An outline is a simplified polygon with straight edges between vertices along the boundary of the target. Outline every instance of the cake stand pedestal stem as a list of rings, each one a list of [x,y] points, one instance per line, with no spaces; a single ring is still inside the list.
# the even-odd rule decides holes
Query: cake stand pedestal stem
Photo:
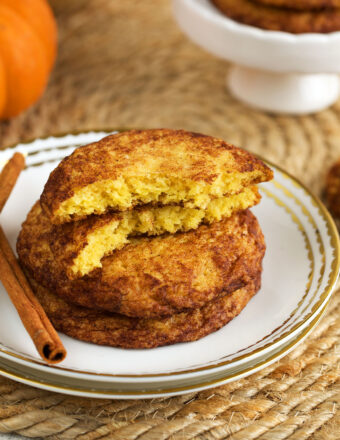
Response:
[[[311,74],[289,73],[279,73],[260,70],[234,65],[232,66],[227,78],[227,83],[231,92],[235,97],[249,105],[259,109],[272,112],[294,114],[304,114],[313,113],[324,109],[330,106],[339,98],[340,92],[340,77],[336,74]]]

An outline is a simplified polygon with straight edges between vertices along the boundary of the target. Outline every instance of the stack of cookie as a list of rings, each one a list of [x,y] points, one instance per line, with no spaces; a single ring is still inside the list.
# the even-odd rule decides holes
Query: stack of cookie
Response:
[[[216,7],[227,16],[242,23],[269,30],[281,31],[298,34],[303,33],[328,33],[340,30],[340,0],[212,0]]]
[[[259,289],[265,245],[263,236],[256,217],[247,209],[261,201],[256,184],[272,179],[272,172],[263,162],[246,152],[215,138],[189,132],[163,129],[125,132],[107,137],[94,144],[79,148],[61,162],[51,174],[40,199],[29,213],[18,238],[17,249],[20,260],[40,301],[57,329],[73,337],[94,343],[129,348],[148,348],[198,339],[220,328],[238,314]]]

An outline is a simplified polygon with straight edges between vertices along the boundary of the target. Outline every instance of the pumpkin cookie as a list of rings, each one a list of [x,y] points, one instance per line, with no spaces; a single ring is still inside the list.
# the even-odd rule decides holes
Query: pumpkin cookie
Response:
[[[254,0],[258,3],[283,8],[289,8],[297,10],[305,10],[305,11],[318,9],[329,8],[340,8],[340,0],[297,0],[299,1],[293,0]]]
[[[332,167],[329,171],[326,180],[326,194],[327,204],[330,211],[334,217],[340,219],[340,160],[338,160]]]
[[[228,17],[241,23],[257,27],[268,30],[281,31],[297,34],[306,33],[328,33],[340,30],[340,9],[329,9],[317,11],[298,11],[291,9],[280,9],[276,7],[261,5],[249,0],[212,0],[216,7]]]
[[[61,224],[85,218],[92,214],[100,215],[110,211],[126,211],[139,206],[148,205],[158,206],[179,205],[188,208],[197,208],[206,209],[209,203],[219,197],[230,197],[255,184],[269,180],[273,177],[272,171],[261,161],[248,152],[213,137],[181,130],[159,129],[133,130],[105,137],[98,142],[76,149],[70,156],[66,157],[50,175],[40,199],[43,210],[47,213],[54,224]]]
[[[162,318],[146,319],[131,318],[117,314],[112,314],[88,309],[68,303],[30,278],[32,287],[36,295],[56,329],[76,339],[101,345],[126,348],[139,349],[151,348],[183,342],[195,341],[218,330],[238,315],[260,288],[260,272],[247,285],[215,301],[210,302],[204,307]]]
[[[18,238],[17,249],[20,261],[32,278],[68,301],[85,307],[119,313],[134,317],[153,317],[170,315],[184,310],[202,307],[210,301],[244,286],[260,272],[265,249],[264,238],[256,218],[250,211],[243,211],[219,222],[199,226],[196,230],[157,237],[146,237],[136,238],[122,249],[102,259],[102,268],[98,268],[89,275],[70,281],[64,276],[63,266],[53,255],[51,243],[51,224],[38,203],[30,211]]]

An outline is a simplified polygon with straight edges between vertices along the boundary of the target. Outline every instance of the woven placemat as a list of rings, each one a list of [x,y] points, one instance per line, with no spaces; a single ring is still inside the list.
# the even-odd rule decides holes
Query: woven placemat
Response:
[[[331,163],[340,156],[340,102],[329,109],[315,115],[300,117],[274,116],[251,109],[234,100],[225,88],[225,78],[229,64],[211,56],[192,44],[178,29],[172,17],[170,1],[165,0],[54,0],[53,5],[59,22],[60,44],[58,61],[45,95],[37,105],[18,118],[0,124],[0,137],[2,147],[30,138],[69,131],[121,127],[169,127],[189,129],[223,137],[228,141],[247,148],[283,166],[320,195],[322,191],[325,174]],[[212,390],[168,399],[126,401],[83,399],[39,390],[0,378],[0,432],[14,432],[30,437],[61,439],[186,440],[249,439],[268,440],[339,439],[340,411],[339,361],[340,313],[340,291],[332,297],[328,312],[312,335],[301,345],[281,361],[252,376]]]

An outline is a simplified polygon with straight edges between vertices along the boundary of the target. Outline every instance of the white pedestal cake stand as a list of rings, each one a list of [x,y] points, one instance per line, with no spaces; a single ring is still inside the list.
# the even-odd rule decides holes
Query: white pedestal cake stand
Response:
[[[252,106],[268,111],[284,113],[303,114],[315,112],[326,108],[337,100],[340,94],[339,74],[340,70],[340,32],[325,34],[302,34],[298,35],[282,32],[268,31],[238,23],[228,18],[218,11],[209,0],[173,0],[174,15],[181,29],[196,43],[208,51],[233,63],[227,80],[231,93],[240,100]]]

